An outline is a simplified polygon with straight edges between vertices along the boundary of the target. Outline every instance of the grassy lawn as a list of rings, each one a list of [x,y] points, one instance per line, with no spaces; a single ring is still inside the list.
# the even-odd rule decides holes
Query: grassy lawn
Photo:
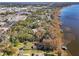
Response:
[[[26,46],[26,49],[24,51],[24,55],[26,55],[30,56],[32,53],[37,54],[44,54],[45,53],[52,54],[53,51],[48,51],[36,50],[31,49],[31,47],[33,44],[33,42],[28,42]]]
[[[33,42],[27,42],[26,47],[26,49],[31,49],[32,45],[33,47]]]
[[[24,51],[24,55],[31,55],[33,53],[37,53],[35,54],[39,53],[37,54],[41,53],[44,53],[44,51],[38,50],[34,50],[30,48],[32,47],[34,42],[27,42],[26,47],[26,49]]]
[[[23,47],[25,45],[22,43],[17,43],[16,47],[19,48]]]

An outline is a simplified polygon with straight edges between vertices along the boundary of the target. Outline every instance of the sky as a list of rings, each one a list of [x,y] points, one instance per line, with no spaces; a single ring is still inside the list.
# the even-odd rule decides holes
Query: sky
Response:
[[[79,0],[0,0],[0,2],[72,2],[70,1],[75,2],[79,1]]]
[[[49,2],[47,1],[51,2],[53,0],[0,0],[0,2],[46,2],[44,1]]]

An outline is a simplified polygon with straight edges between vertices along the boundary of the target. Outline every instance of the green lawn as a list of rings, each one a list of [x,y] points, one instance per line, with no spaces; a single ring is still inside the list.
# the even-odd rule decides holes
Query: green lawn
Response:
[[[24,51],[24,55],[30,56],[32,53],[37,54],[44,54],[44,53],[48,54],[52,54],[53,51],[48,51],[36,50],[31,49],[31,47],[33,44],[33,42],[28,42],[26,45],[26,49]]]

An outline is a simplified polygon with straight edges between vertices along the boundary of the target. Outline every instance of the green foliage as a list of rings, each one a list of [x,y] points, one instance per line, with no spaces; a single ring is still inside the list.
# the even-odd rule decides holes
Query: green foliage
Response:
[[[10,35],[12,35],[14,38],[11,38],[10,40],[12,39],[13,41],[12,42],[14,42],[14,40],[16,41],[17,40],[21,42],[24,42],[24,41],[34,41],[35,40],[35,37],[32,28],[35,28],[38,27],[38,25],[37,22],[34,22],[35,20],[31,18],[28,18],[22,21],[19,21],[18,23],[12,27],[11,32],[10,32],[11,34]],[[16,38],[14,39],[14,38]]]
[[[45,14],[45,10],[38,10],[35,12],[32,13],[35,14],[36,14],[40,15]]]
[[[17,25],[26,26],[34,22],[33,21],[32,19],[26,19],[26,20],[18,22]]]
[[[12,35],[15,37],[11,37],[10,40],[10,41],[14,43],[18,40],[21,42],[28,41],[30,41],[35,38],[33,36],[33,31],[30,29],[25,27],[20,29],[19,29],[17,34],[15,35],[16,34]],[[18,28],[17,27],[17,29],[18,29]],[[15,30],[16,32],[16,29]]]
[[[29,41],[32,39],[33,35],[26,33],[22,33],[17,35],[16,34],[16,38],[20,40],[20,42],[23,42],[28,40]]]
[[[16,12],[5,11],[7,12],[4,12],[0,13],[0,15],[4,15],[13,14]]]
[[[10,37],[10,41],[11,43],[15,43],[16,42],[16,38],[11,36]]]

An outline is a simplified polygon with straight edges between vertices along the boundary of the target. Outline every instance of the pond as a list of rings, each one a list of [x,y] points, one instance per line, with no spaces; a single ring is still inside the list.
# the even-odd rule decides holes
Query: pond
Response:
[[[60,18],[62,22],[63,26],[62,26],[65,33],[66,40],[70,41],[71,39],[72,41],[71,40],[71,44],[70,42],[67,46],[69,47],[68,48],[72,54],[73,55],[79,56],[79,5],[70,5],[72,6],[65,7],[61,9],[60,14]],[[64,29],[66,29],[67,28],[71,29],[69,30],[71,34],[70,36],[68,33],[66,33]],[[72,39],[74,39],[73,41]]]

